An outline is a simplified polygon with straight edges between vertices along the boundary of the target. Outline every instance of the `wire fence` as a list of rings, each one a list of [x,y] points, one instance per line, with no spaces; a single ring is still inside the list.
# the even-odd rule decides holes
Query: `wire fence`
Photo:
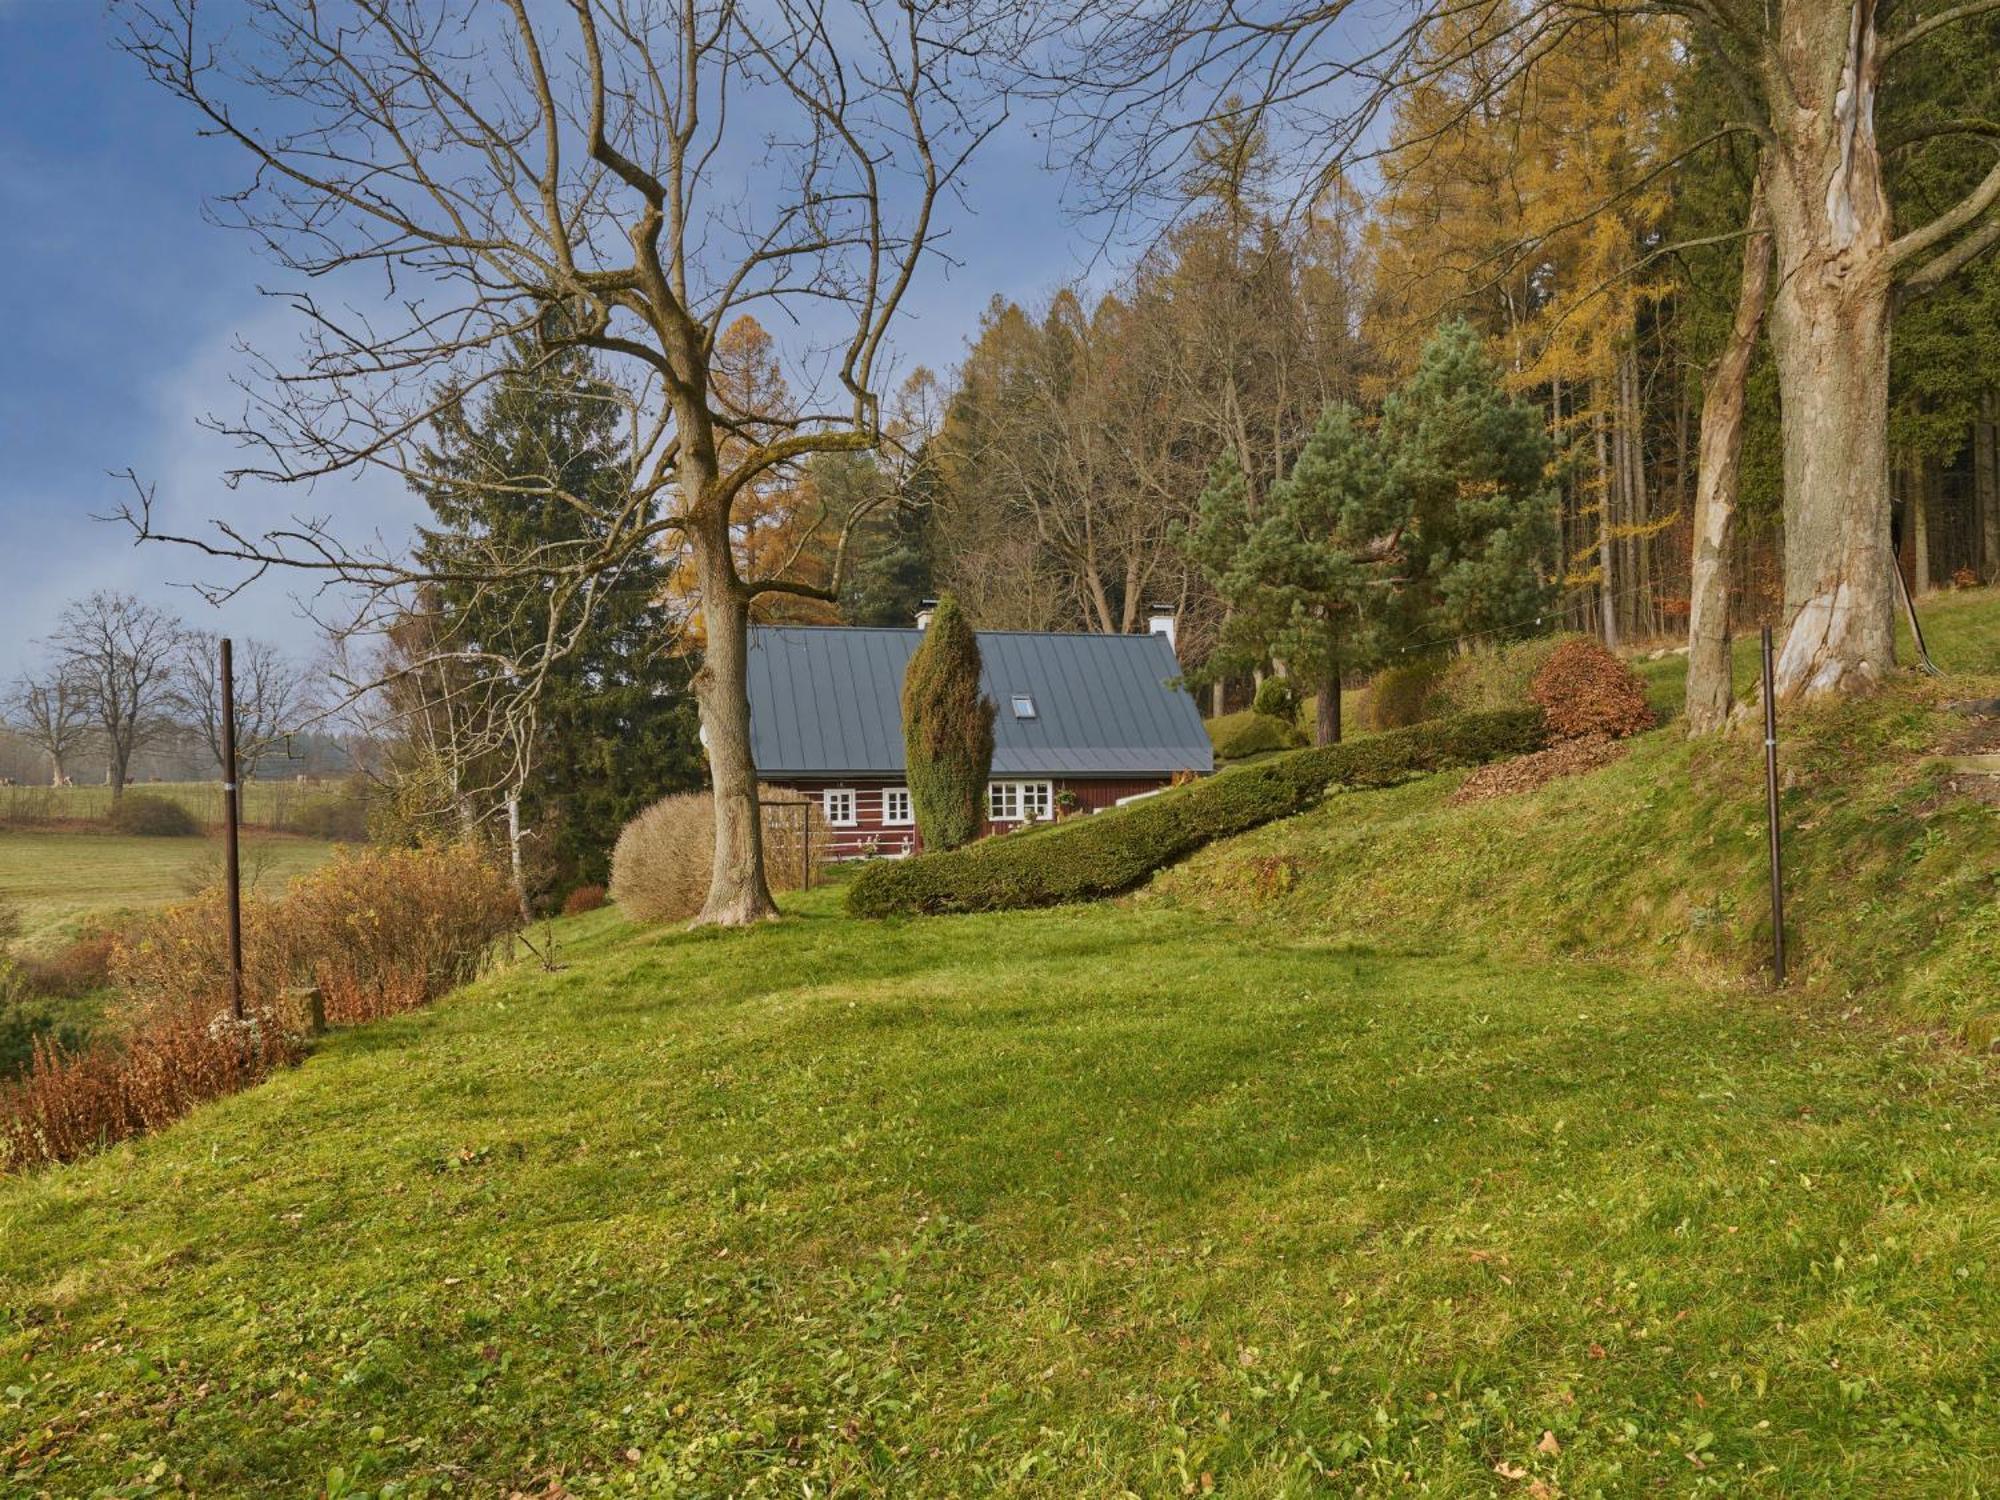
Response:
[[[355,801],[351,790],[343,782],[247,781],[241,789],[241,825],[271,831],[323,834],[336,808]],[[61,786],[0,785],[0,826],[42,827],[109,822],[113,806],[113,789],[106,784]],[[224,820],[224,795],[220,781],[137,783],[127,786],[126,793],[167,799],[186,808],[204,829],[220,829]]]

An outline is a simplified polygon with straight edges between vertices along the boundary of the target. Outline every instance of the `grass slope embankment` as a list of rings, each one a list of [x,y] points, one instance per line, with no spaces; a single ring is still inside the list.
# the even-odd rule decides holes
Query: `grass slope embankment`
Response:
[[[1157,880],[1148,899],[1411,952],[1470,951],[1533,961],[1578,957],[1729,983],[1758,975],[1771,947],[1760,732],[1690,743],[1672,725],[1633,741],[1629,756],[1609,767],[1526,794],[1460,806],[1448,800],[1464,776],[1453,773],[1362,796],[1335,796],[1314,811],[1213,846]],[[1959,778],[1939,751],[1970,728],[1945,702],[2000,694],[2000,596],[1989,590],[1926,604],[1933,653],[1954,671],[1940,682],[1907,674],[1881,695],[1858,702],[1788,714],[1780,728],[1790,959],[1799,984],[1905,1021],[1985,1026],[2000,999],[2000,810],[1951,785]],[[1661,708],[1679,692],[1685,661],[1648,664]],[[1739,676],[1754,681],[1754,641],[1739,653]]]
[[[1636,980],[1614,970],[1399,958],[1180,913],[1111,906],[889,924],[848,920],[822,890],[798,921],[742,935],[639,934],[606,912],[569,925],[562,973],[515,969],[424,1013],[339,1035],[303,1067],[144,1142],[0,1187],[0,1488],[10,1493],[508,1493],[1028,1495],[1521,1493],[1530,1476],[1558,1493],[1975,1494],[2000,1457],[1990,1338],[2000,1322],[2000,1099],[1987,1069],[1955,1048],[1831,1022],[1823,1010]]]

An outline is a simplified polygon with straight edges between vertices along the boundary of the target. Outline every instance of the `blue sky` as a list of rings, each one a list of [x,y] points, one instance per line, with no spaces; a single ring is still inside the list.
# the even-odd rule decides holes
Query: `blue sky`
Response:
[[[112,23],[97,0],[0,0],[0,285],[9,289],[0,349],[0,681],[24,668],[64,601],[98,587],[124,588],[172,606],[202,626],[275,639],[306,656],[314,634],[293,601],[296,581],[268,578],[220,612],[178,584],[218,574],[170,547],[133,547],[120,527],[92,520],[130,493],[111,473],[131,468],[156,487],[161,512],[188,526],[219,512],[251,522],[303,509],[340,515],[343,531],[402,535],[410,502],[380,486],[325,486],[313,497],[225,492],[219,481],[232,450],[198,425],[204,413],[230,410],[236,341],[278,346],[289,324],[258,288],[279,278],[246,238],[203,222],[202,199],[237,184],[242,164],[226,145],[197,139],[191,114],[143,78],[137,65],[114,48]],[[952,209],[949,248],[962,266],[933,265],[914,293],[896,339],[901,364],[950,368],[992,293],[1031,299],[1083,270],[1091,241],[1063,216],[1059,186],[1024,122],[1010,124],[973,164],[968,212]]]

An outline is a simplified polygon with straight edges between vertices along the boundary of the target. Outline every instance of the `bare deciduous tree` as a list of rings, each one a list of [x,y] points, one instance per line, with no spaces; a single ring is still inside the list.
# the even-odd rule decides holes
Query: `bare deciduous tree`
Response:
[[[284,267],[322,286],[352,287],[360,272],[380,272],[389,291],[381,312],[354,311],[338,294],[301,288],[284,294],[305,330],[305,354],[295,365],[253,364],[243,417],[222,425],[255,454],[237,475],[293,484],[371,468],[422,481],[421,434],[445,388],[459,401],[502,368],[506,342],[522,333],[599,352],[629,397],[630,493],[578,543],[502,549],[453,577],[464,585],[543,578],[551,623],[540,644],[484,673],[528,713],[538,680],[569,647],[600,580],[639,550],[670,543],[687,551],[699,590],[706,658],[696,680],[716,800],[715,865],[702,921],[738,925],[774,914],[761,863],[745,676],[748,609],[760,594],[828,596],[838,587],[854,517],[841,518],[831,587],[788,576],[742,576],[731,553],[736,501],[761,476],[813,453],[878,447],[887,330],[934,239],[934,213],[1000,112],[976,78],[985,19],[976,6],[914,6],[890,0],[672,0],[503,0],[328,0],[246,0],[213,17],[211,0],[134,0],[126,42],[148,71],[253,163],[251,183],[216,206],[221,216],[256,235]],[[224,525],[214,535],[172,537],[260,573],[278,565],[306,570],[372,600],[381,626],[429,575],[394,554],[355,546],[310,518],[257,535]],[[799,334],[788,363],[806,390],[793,411],[746,411],[712,378],[719,332],[746,310]],[[495,476],[502,490],[589,507],[542,476]],[[159,535],[144,488],[126,514],[145,536]],[[450,641],[441,652],[480,652],[481,642]]]
[[[49,758],[52,786],[68,783],[70,758],[85,747],[92,733],[92,707],[82,684],[66,666],[59,665],[36,675],[25,676],[15,683],[11,696],[9,723],[16,733]]]
[[[236,737],[239,775],[244,782],[255,778],[261,758],[302,726],[314,711],[303,675],[273,643],[247,638],[235,643],[233,652]],[[209,631],[189,631],[184,638],[175,667],[177,704],[186,721],[200,734],[219,769],[223,764],[219,636]]]
[[[99,591],[66,607],[49,644],[57,657],[57,671],[73,682],[81,694],[107,760],[107,776],[115,800],[122,797],[133,754],[167,727],[174,702],[174,671],[185,629],[177,618],[124,592]]]

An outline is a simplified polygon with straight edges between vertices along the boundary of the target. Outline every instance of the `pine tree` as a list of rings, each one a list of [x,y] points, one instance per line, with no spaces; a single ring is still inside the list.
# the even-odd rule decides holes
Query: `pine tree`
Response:
[[[523,775],[495,763],[457,768],[456,785],[489,805],[467,810],[472,817],[499,815],[511,786],[526,833],[527,897],[541,902],[608,877],[609,850],[621,826],[640,806],[667,792],[700,785],[701,770],[685,661],[670,652],[672,629],[663,605],[669,570],[650,550],[603,579],[587,613],[580,601],[567,625],[577,632],[573,648],[552,664],[540,689]],[[585,353],[553,352],[526,338],[515,344],[510,365],[479,397],[454,403],[436,420],[424,464],[429,481],[419,490],[436,523],[420,530],[419,560],[442,576],[476,570],[482,558],[535,546],[558,558],[596,545],[595,521],[627,487],[619,429],[624,406]],[[479,654],[453,670],[474,677],[506,672],[508,660],[527,655],[548,619],[541,593],[526,581],[503,587],[449,580],[429,592],[427,629],[434,640]],[[478,702],[477,683],[460,683],[452,690],[465,704]]]
[[[994,745],[995,705],[981,694],[981,659],[975,635],[952,596],[941,598],[923,640],[906,669],[902,697],[907,779],[920,838],[929,850],[953,849],[974,840],[980,833]]]
[[[1398,496],[1404,583],[1396,590],[1394,611],[1405,640],[1533,632],[1553,605],[1557,578],[1556,494],[1549,476],[1552,448],[1539,411],[1506,395],[1499,368],[1470,324],[1461,320],[1445,324],[1428,342],[1411,377],[1385,400],[1379,435],[1390,486]]]

